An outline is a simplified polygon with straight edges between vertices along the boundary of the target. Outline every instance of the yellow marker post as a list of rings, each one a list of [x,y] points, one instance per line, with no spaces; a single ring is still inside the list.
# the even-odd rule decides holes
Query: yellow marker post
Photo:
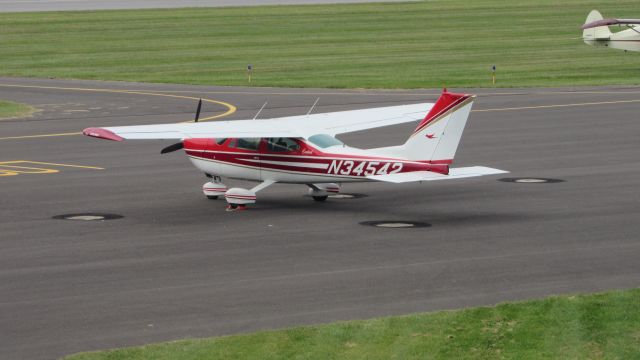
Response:
[[[492,68],[492,84],[495,85],[496,83],[496,65],[493,65]]]

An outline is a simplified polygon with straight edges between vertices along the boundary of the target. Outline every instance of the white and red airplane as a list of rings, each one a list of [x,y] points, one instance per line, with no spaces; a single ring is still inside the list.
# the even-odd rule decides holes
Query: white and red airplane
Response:
[[[317,201],[325,201],[329,194],[340,192],[339,183],[350,182],[377,181],[396,183],[453,179],[504,173],[507,171],[480,166],[457,168],[450,168],[474,100],[474,95],[450,93],[445,89],[435,104],[430,103],[376,108],[261,120],[247,120],[94,128],[87,128],[82,132],[88,136],[117,141],[125,139],[180,139],[179,143],[166,147],[161,153],[184,149],[191,162],[212,180],[203,185],[203,192],[209,198],[225,197],[230,209],[245,208],[246,204],[255,203],[257,192],[275,183],[306,184],[313,199]],[[403,145],[370,149],[360,149],[347,146],[334,136],[339,134],[420,120],[417,127]],[[228,188],[222,181],[223,177],[261,182],[251,189]]]

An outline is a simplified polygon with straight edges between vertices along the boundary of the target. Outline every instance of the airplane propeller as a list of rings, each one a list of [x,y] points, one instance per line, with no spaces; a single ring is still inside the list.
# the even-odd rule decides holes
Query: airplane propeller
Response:
[[[175,143],[166,147],[161,150],[161,154],[164,154],[176,151],[184,148],[184,145],[182,141],[181,142]],[[199,118],[202,106],[202,99],[199,99],[195,116],[194,121],[196,124],[199,120]]]
[[[196,123],[198,122],[201,110],[202,104],[202,99],[199,99],[199,100],[198,104],[194,121]]]
[[[179,143],[175,143],[166,147],[161,150],[161,154],[164,154],[176,151],[181,149],[185,147],[184,146],[183,142],[177,142]]]

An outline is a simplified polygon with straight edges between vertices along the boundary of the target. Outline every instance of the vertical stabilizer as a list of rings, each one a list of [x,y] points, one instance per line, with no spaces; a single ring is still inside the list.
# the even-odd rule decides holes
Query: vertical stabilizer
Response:
[[[440,97],[401,149],[403,155],[410,160],[417,160],[430,161],[434,163],[448,164],[452,162],[473,104],[474,95],[450,93],[445,88]]]
[[[586,43],[590,45],[594,45],[594,42],[598,40],[609,40],[612,33],[608,26],[604,25],[590,28],[583,30],[583,39]],[[592,10],[589,14],[585,22],[585,25],[595,22],[599,20],[603,20],[603,16],[596,10]]]

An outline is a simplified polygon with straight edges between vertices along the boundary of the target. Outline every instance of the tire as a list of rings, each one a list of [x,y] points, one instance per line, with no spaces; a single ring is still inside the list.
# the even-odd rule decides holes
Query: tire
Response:
[[[207,199],[214,200],[218,199],[219,196],[211,195],[206,195]]]
[[[327,200],[328,196],[329,195],[325,195],[321,196],[312,196],[312,198],[316,201],[321,202]]]

